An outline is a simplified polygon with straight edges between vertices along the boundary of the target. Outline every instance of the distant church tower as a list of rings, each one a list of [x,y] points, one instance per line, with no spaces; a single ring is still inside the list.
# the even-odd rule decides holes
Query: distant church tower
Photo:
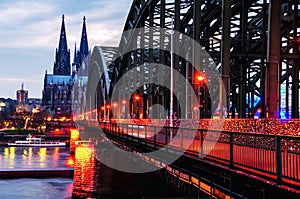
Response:
[[[60,35],[59,44],[58,49],[56,49],[56,53],[54,66],[53,73],[55,75],[71,75],[70,55],[70,49],[68,49],[67,42],[65,26],[64,18],[65,18],[63,14],[62,17],[62,23]]]
[[[82,63],[85,58],[89,53],[88,41],[87,37],[86,24],[86,19],[84,15],[83,19],[82,33],[81,37],[80,46],[80,48],[77,52],[76,47],[76,43],[75,46],[75,50],[74,61],[73,65],[77,66],[76,67],[76,71],[78,71]]]
[[[28,99],[28,90],[24,90],[24,83],[22,83],[21,90],[17,90],[16,97],[17,95],[17,102],[21,104],[26,104]]]

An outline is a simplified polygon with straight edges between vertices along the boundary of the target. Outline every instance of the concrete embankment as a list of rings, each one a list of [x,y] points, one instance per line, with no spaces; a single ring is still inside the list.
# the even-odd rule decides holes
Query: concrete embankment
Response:
[[[26,169],[10,170],[1,170],[0,173],[0,179],[4,179],[23,178],[50,178],[55,177],[73,178],[74,172],[75,171],[71,168],[65,168],[63,169],[33,169],[35,170],[30,169]]]

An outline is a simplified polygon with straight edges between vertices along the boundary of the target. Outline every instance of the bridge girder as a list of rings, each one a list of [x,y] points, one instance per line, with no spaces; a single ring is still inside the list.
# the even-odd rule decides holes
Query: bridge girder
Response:
[[[229,1],[213,0],[205,0],[201,1],[195,0],[136,0],[132,4],[124,27],[124,31],[140,28],[157,27],[168,29],[173,29],[189,36],[202,45],[211,57],[216,66],[215,70],[219,70],[222,74],[225,85],[226,97],[230,103],[224,105],[233,117],[253,117],[256,112],[261,109],[263,117],[279,117],[280,110],[285,113],[285,117],[299,117],[299,41],[300,22],[298,6],[299,8],[299,0],[288,1],[284,0],[279,4],[280,14],[279,19],[270,20],[269,15],[273,7],[268,0],[233,0]],[[166,49],[170,42],[165,42],[170,35],[153,35],[152,32],[131,31],[130,34],[123,34],[114,60],[109,67],[112,71],[110,78],[111,88],[116,84],[123,74],[139,65],[149,63],[158,63],[170,66],[170,53],[163,50],[159,50],[155,48]],[[151,84],[140,88],[138,92],[150,96],[148,104],[158,103],[167,106],[170,97],[169,91],[158,85]],[[275,52],[279,62],[275,67],[278,71],[278,78],[274,77],[270,78],[268,68],[272,61],[269,56],[268,46],[273,44],[269,33],[271,23],[276,24],[281,28],[272,33],[279,37],[279,52]],[[192,65],[186,62],[186,57],[174,56],[174,68],[188,78],[191,85],[194,73]],[[133,76],[133,80],[138,78],[148,80],[157,78],[158,67],[155,71],[141,71]],[[193,48],[183,42],[178,42],[179,48],[186,51],[187,56],[193,56],[195,60],[198,56],[193,53]],[[124,82],[124,92],[120,94],[120,100],[135,82]],[[268,85],[276,83],[272,87],[275,91],[277,97],[268,100],[270,93]],[[205,118],[211,116],[214,110],[207,109],[204,114]],[[268,114],[273,104],[273,109],[276,113]],[[144,48],[145,44],[150,44],[153,48]],[[220,99],[209,104],[214,105],[219,103]],[[188,110],[192,112],[192,106]],[[137,49],[132,51],[129,49]]]

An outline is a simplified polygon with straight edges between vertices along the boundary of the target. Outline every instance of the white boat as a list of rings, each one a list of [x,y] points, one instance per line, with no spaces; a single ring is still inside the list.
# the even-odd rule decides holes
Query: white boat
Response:
[[[28,146],[35,147],[33,146],[40,147],[62,147],[66,146],[66,144],[65,142],[53,141],[44,141],[40,138],[32,137],[27,137],[26,140],[17,140],[13,143],[8,143],[9,146]]]

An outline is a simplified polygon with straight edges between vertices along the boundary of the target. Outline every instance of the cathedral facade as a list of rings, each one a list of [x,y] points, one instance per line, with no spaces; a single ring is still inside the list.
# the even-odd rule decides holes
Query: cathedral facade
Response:
[[[72,115],[72,90],[77,71],[78,71],[84,59],[88,56],[89,52],[87,36],[86,25],[86,17],[83,18],[82,32],[79,51],[76,48],[76,43],[75,45],[74,56],[74,60],[72,64],[72,72],[71,70],[70,53],[70,49],[68,49],[67,41],[67,37],[65,23],[65,18],[63,14],[58,48],[56,49],[55,56],[55,60],[53,68],[53,74],[48,74],[46,70],[44,80],[44,84],[42,96],[42,107],[54,116],[58,114],[70,118]]]

